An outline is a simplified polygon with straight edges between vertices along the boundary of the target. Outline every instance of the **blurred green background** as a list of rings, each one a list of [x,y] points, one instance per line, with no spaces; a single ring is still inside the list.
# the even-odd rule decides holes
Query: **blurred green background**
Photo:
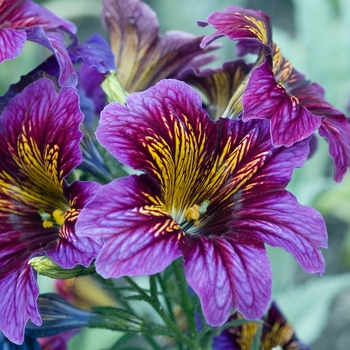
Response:
[[[321,277],[305,273],[289,254],[279,249],[268,249],[274,272],[274,297],[287,318],[293,323],[300,339],[318,350],[335,349],[349,349],[350,339],[350,178],[348,174],[340,185],[332,181],[333,172],[332,163],[328,155],[326,143],[320,140],[318,151],[308,162],[304,168],[296,171],[289,188],[297,197],[302,204],[311,205],[320,211],[326,219],[329,235],[329,250],[323,250],[326,263],[326,273]],[[231,4],[261,10],[270,15],[273,25],[273,38],[293,65],[309,79],[320,84],[326,90],[326,99],[336,107],[345,112],[350,99],[350,1],[346,0],[157,0],[145,1],[157,12],[162,32],[171,29],[177,29],[203,35],[214,32],[211,27],[201,28],[196,25],[196,20],[205,20],[211,12],[222,10]],[[101,0],[50,0],[48,1],[37,1],[57,14],[76,23],[78,27],[78,37],[82,42],[96,31],[107,37],[100,20]],[[19,77],[33,69],[51,53],[36,44],[28,42],[22,54],[14,60],[4,62],[0,68],[0,94],[4,93],[10,84],[18,81]],[[71,349],[108,349],[119,335],[112,332],[95,330],[83,330],[71,344]],[[223,61],[231,60],[234,56],[234,44],[223,37],[224,48],[220,51],[221,61],[211,65],[219,67]],[[42,292],[53,288],[45,279],[42,283]]]

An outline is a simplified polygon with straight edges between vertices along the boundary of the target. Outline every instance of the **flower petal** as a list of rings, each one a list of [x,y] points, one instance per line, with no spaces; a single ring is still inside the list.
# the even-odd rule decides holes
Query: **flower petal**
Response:
[[[92,67],[96,68],[98,72],[102,73],[106,73],[110,70],[115,69],[114,56],[109,45],[105,39],[98,34],[95,34],[85,42],[76,46],[77,47],[71,46],[68,49],[71,58],[74,63],[82,59],[88,67]]]
[[[263,243],[252,240],[247,244],[237,243],[233,240],[222,237],[211,236],[207,237],[199,236],[187,238],[186,246],[184,254],[186,277],[189,284],[199,296],[207,323],[213,326],[221,326],[228,318],[233,306],[247,319],[256,319],[261,318],[268,307],[271,295],[272,272]]]
[[[30,265],[24,263],[23,268],[4,277],[2,272],[0,278],[0,308],[1,312],[0,323],[0,328],[9,340],[17,344],[22,344],[24,337],[24,331],[25,325],[28,319],[31,319],[34,324],[39,325],[41,324],[41,320],[36,302],[39,292],[35,275]]]
[[[80,213],[76,227],[77,236],[104,237],[108,238],[95,262],[97,272],[106,278],[125,276],[148,275],[160,272],[180,255],[178,247],[178,236],[181,231],[179,225],[172,219],[156,194],[159,191],[146,175],[117,179],[101,188],[93,200]]]
[[[75,225],[80,211],[92,198],[100,187],[100,184],[93,182],[86,182],[76,181],[66,188],[66,196],[69,200],[70,209],[65,216],[65,224],[60,229],[58,234],[59,238],[54,242],[52,247],[47,247],[46,250],[47,255],[58,264],[63,267],[69,269],[78,264],[88,267],[92,261],[92,260],[96,258],[102,246],[102,240],[97,237],[78,237],[75,232]]]
[[[27,40],[35,42],[45,47],[51,51],[55,56],[57,60],[59,67],[59,77],[58,81],[61,86],[70,86],[75,87],[77,84],[77,76],[72,62],[68,52],[65,46],[65,42],[63,32],[59,31],[49,31],[45,32],[42,27],[37,26],[26,29],[27,33]],[[72,33],[68,32],[72,35]]]
[[[335,167],[334,178],[335,182],[340,182],[344,177],[350,167],[350,125],[349,118],[347,118],[341,114],[336,115],[329,115],[324,117],[322,124],[319,130],[320,136],[326,138],[329,144],[329,152],[334,162]]]
[[[30,0],[12,0],[6,1],[6,0],[1,2],[0,7],[0,14],[1,23],[7,22],[7,25],[11,28],[21,29],[26,27],[39,26],[43,27],[44,30],[57,28],[60,26],[64,27],[72,32],[76,32],[76,28],[75,24],[62,18],[57,16],[47,9]]]
[[[274,74],[270,69],[266,61],[261,65],[253,70],[246,88],[243,95],[243,121],[247,121],[253,119],[258,119],[271,118],[271,136],[275,147],[284,146],[288,147],[301,140],[305,139],[321,126],[322,120],[319,116],[312,114],[308,109],[301,105],[296,97],[288,94],[286,90],[280,83],[276,82]]]
[[[167,202],[176,196],[171,191],[174,181],[180,197],[176,200],[180,203],[185,192],[181,195],[184,185],[192,186],[195,181],[203,176],[196,164],[202,164],[210,159],[204,157],[204,146],[207,142],[209,148],[208,153],[214,152],[216,139],[217,128],[202,108],[201,98],[198,93],[183,82],[168,79],[161,81],[151,88],[143,92],[131,94],[127,99],[128,108],[118,103],[109,104],[101,114],[100,123],[96,135],[100,143],[105,147],[119,160],[135,169],[147,171],[156,181],[160,181],[164,192],[164,200]],[[184,203],[180,205],[193,205],[193,203]],[[187,153],[187,149],[191,149],[191,153]],[[211,147],[209,140],[213,140]]]
[[[2,162],[6,161],[6,154],[9,158],[9,163],[16,159],[18,170],[27,173],[41,183],[35,172],[41,173],[43,169],[50,174],[51,180],[61,185],[63,181],[77,165],[81,163],[82,155],[78,145],[83,133],[79,131],[79,126],[84,117],[79,108],[77,90],[72,88],[62,88],[57,95],[53,82],[47,79],[41,79],[29,85],[12,99],[2,113],[1,118],[0,131],[2,135],[0,147],[4,155]],[[24,164],[32,165],[26,168]]]
[[[245,54],[249,52],[256,53],[261,47],[265,47],[267,52],[271,52],[270,46],[272,42],[272,30],[269,17],[264,12],[246,9],[236,6],[229,6],[223,11],[211,13],[206,22],[202,21],[197,23],[201,26],[205,26],[209,24],[215,28],[217,32],[211,35],[207,36],[202,40],[201,47],[205,47],[215,40],[223,36],[227,36],[231,40],[236,40],[245,41],[239,53],[241,55]]]
[[[0,62],[1,64],[4,60],[13,59],[21,53],[27,37],[25,30],[18,30],[6,28],[0,28]]]
[[[248,235],[261,240],[274,247],[280,247],[291,253],[298,262],[307,272],[312,273],[318,272],[321,275],[324,271],[324,261],[321,253],[317,247],[327,247],[327,238],[326,229],[323,218],[317,211],[312,208],[300,205],[292,194],[286,191],[277,191],[274,193],[264,194],[263,187],[258,195],[255,193],[246,193],[242,196],[241,209],[237,208],[235,212],[235,219],[227,223],[234,231],[242,235]]]
[[[146,4],[138,0],[130,0],[126,2],[122,0],[104,0],[102,14],[108,30],[112,49],[115,56],[115,64],[118,70],[118,76],[124,89],[129,92],[141,91],[153,85],[162,78],[174,77],[183,69],[192,66],[196,68],[212,61],[214,57],[208,57],[204,54],[218,46],[204,50],[199,47],[202,37],[197,37],[191,34],[180,31],[169,31],[162,36],[158,36],[159,25],[155,12]]]

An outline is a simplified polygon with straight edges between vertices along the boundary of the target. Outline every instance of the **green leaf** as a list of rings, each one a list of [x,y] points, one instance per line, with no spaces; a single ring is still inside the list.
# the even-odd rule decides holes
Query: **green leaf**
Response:
[[[128,300],[132,300],[147,301],[143,296],[139,295],[131,295],[129,296],[123,296],[122,299],[127,301]]]

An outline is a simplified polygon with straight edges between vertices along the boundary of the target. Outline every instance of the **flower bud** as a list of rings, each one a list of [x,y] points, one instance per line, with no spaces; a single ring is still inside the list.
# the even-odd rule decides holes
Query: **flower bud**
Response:
[[[40,274],[51,278],[60,279],[67,279],[75,277],[83,276],[88,275],[95,273],[95,267],[93,263],[87,268],[82,265],[77,265],[71,269],[66,269],[60,266],[53,261],[47,256],[43,255],[44,256],[38,256],[30,259],[28,263]]]

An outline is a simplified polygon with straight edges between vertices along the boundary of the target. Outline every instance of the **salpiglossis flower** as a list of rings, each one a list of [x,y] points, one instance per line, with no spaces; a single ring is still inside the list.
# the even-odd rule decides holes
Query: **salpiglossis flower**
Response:
[[[175,78],[184,69],[190,67],[198,68],[212,61],[217,58],[206,54],[219,46],[215,45],[203,50],[199,45],[203,37],[176,30],[168,31],[163,35],[159,35],[159,25],[156,14],[148,5],[139,0],[103,0],[102,16],[108,31],[112,50],[115,56],[115,63],[118,77],[124,89],[129,93],[143,90],[150,87],[163,78]]]
[[[307,138],[316,131],[329,142],[329,152],[335,164],[334,178],[337,182],[341,181],[350,165],[350,127],[348,117],[324,100],[324,91],[320,86],[305,79],[304,75],[298,72],[282,54],[278,46],[272,42],[272,30],[269,17],[260,11],[248,10],[234,6],[230,6],[223,11],[212,13],[206,22],[200,22],[201,25],[211,24],[217,31],[203,39],[201,46],[205,47],[218,38],[224,36],[238,41],[237,48],[238,56],[250,53],[258,54],[256,61],[245,77],[241,77],[241,82],[228,101],[223,116],[231,118],[242,114],[242,120],[247,121],[253,119],[270,119],[272,143],[277,147],[282,146],[288,146]]]
[[[75,88],[62,88],[57,94],[53,82],[47,79],[41,79],[25,87],[23,91],[12,98],[0,116],[0,246],[0,292],[2,296],[0,303],[0,328],[12,342],[22,343],[25,324],[29,318],[38,326],[41,322],[36,301],[39,293],[35,271],[27,262],[33,257],[44,253],[62,267],[71,268],[78,264],[88,266],[97,254],[101,245],[97,240],[76,237],[74,227],[79,211],[95,193],[100,185],[92,182],[85,183],[77,181],[68,186],[66,178],[82,160],[79,142],[82,136],[79,126],[83,118],[78,103],[78,96]]]
[[[324,261],[318,248],[327,246],[327,235],[322,217],[314,209],[300,205],[292,194],[285,190],[294,168],[302,165],[308,154],[308,139],[287,148],[274,148],[271,142],[268,121],[255,121],[244,123],[239,119],[223,119],[213,122],[202,108],[202,101],[198,93],[183,82],[165,79],[144,92],[132,93],[126,100],[126,106],[118,103],[109,104],[103,111],[96,134],[100,143],[122,162],[145,173],[118,179],[102,187],[94,198],[80,213],[76,228],[78,236],[105,237],[106,241],[96,260],[96,271],[104,277],[148,275],[160,272],[181,255],[184,260],[186,278],[189,284],[199,296],[207,322],[214,326],[224,324],[233,306],[248,319],[260,318],[267,309],[271,294],[271,270],[264,243],[283,248],[290,252],[306,271],[324,273]]]
[[[244,323],[239,326],[233,326],[226,329],[218,336],[214,338],[212,346],[213,350],[250,350],[256,337],[258,336],[260,345],[259,349],[266,350],[278,349],[289,350],[310,350],[310,347],[304,344],[299,341],[291,324],[287,322],[285,318],[277,307],[276,303],[272,302],[267,313],[262,320],[263,324],[255,322]],[[236,312],[236,313],[229,317],[229,321],[239,320],[243,319],[242,315]]]

